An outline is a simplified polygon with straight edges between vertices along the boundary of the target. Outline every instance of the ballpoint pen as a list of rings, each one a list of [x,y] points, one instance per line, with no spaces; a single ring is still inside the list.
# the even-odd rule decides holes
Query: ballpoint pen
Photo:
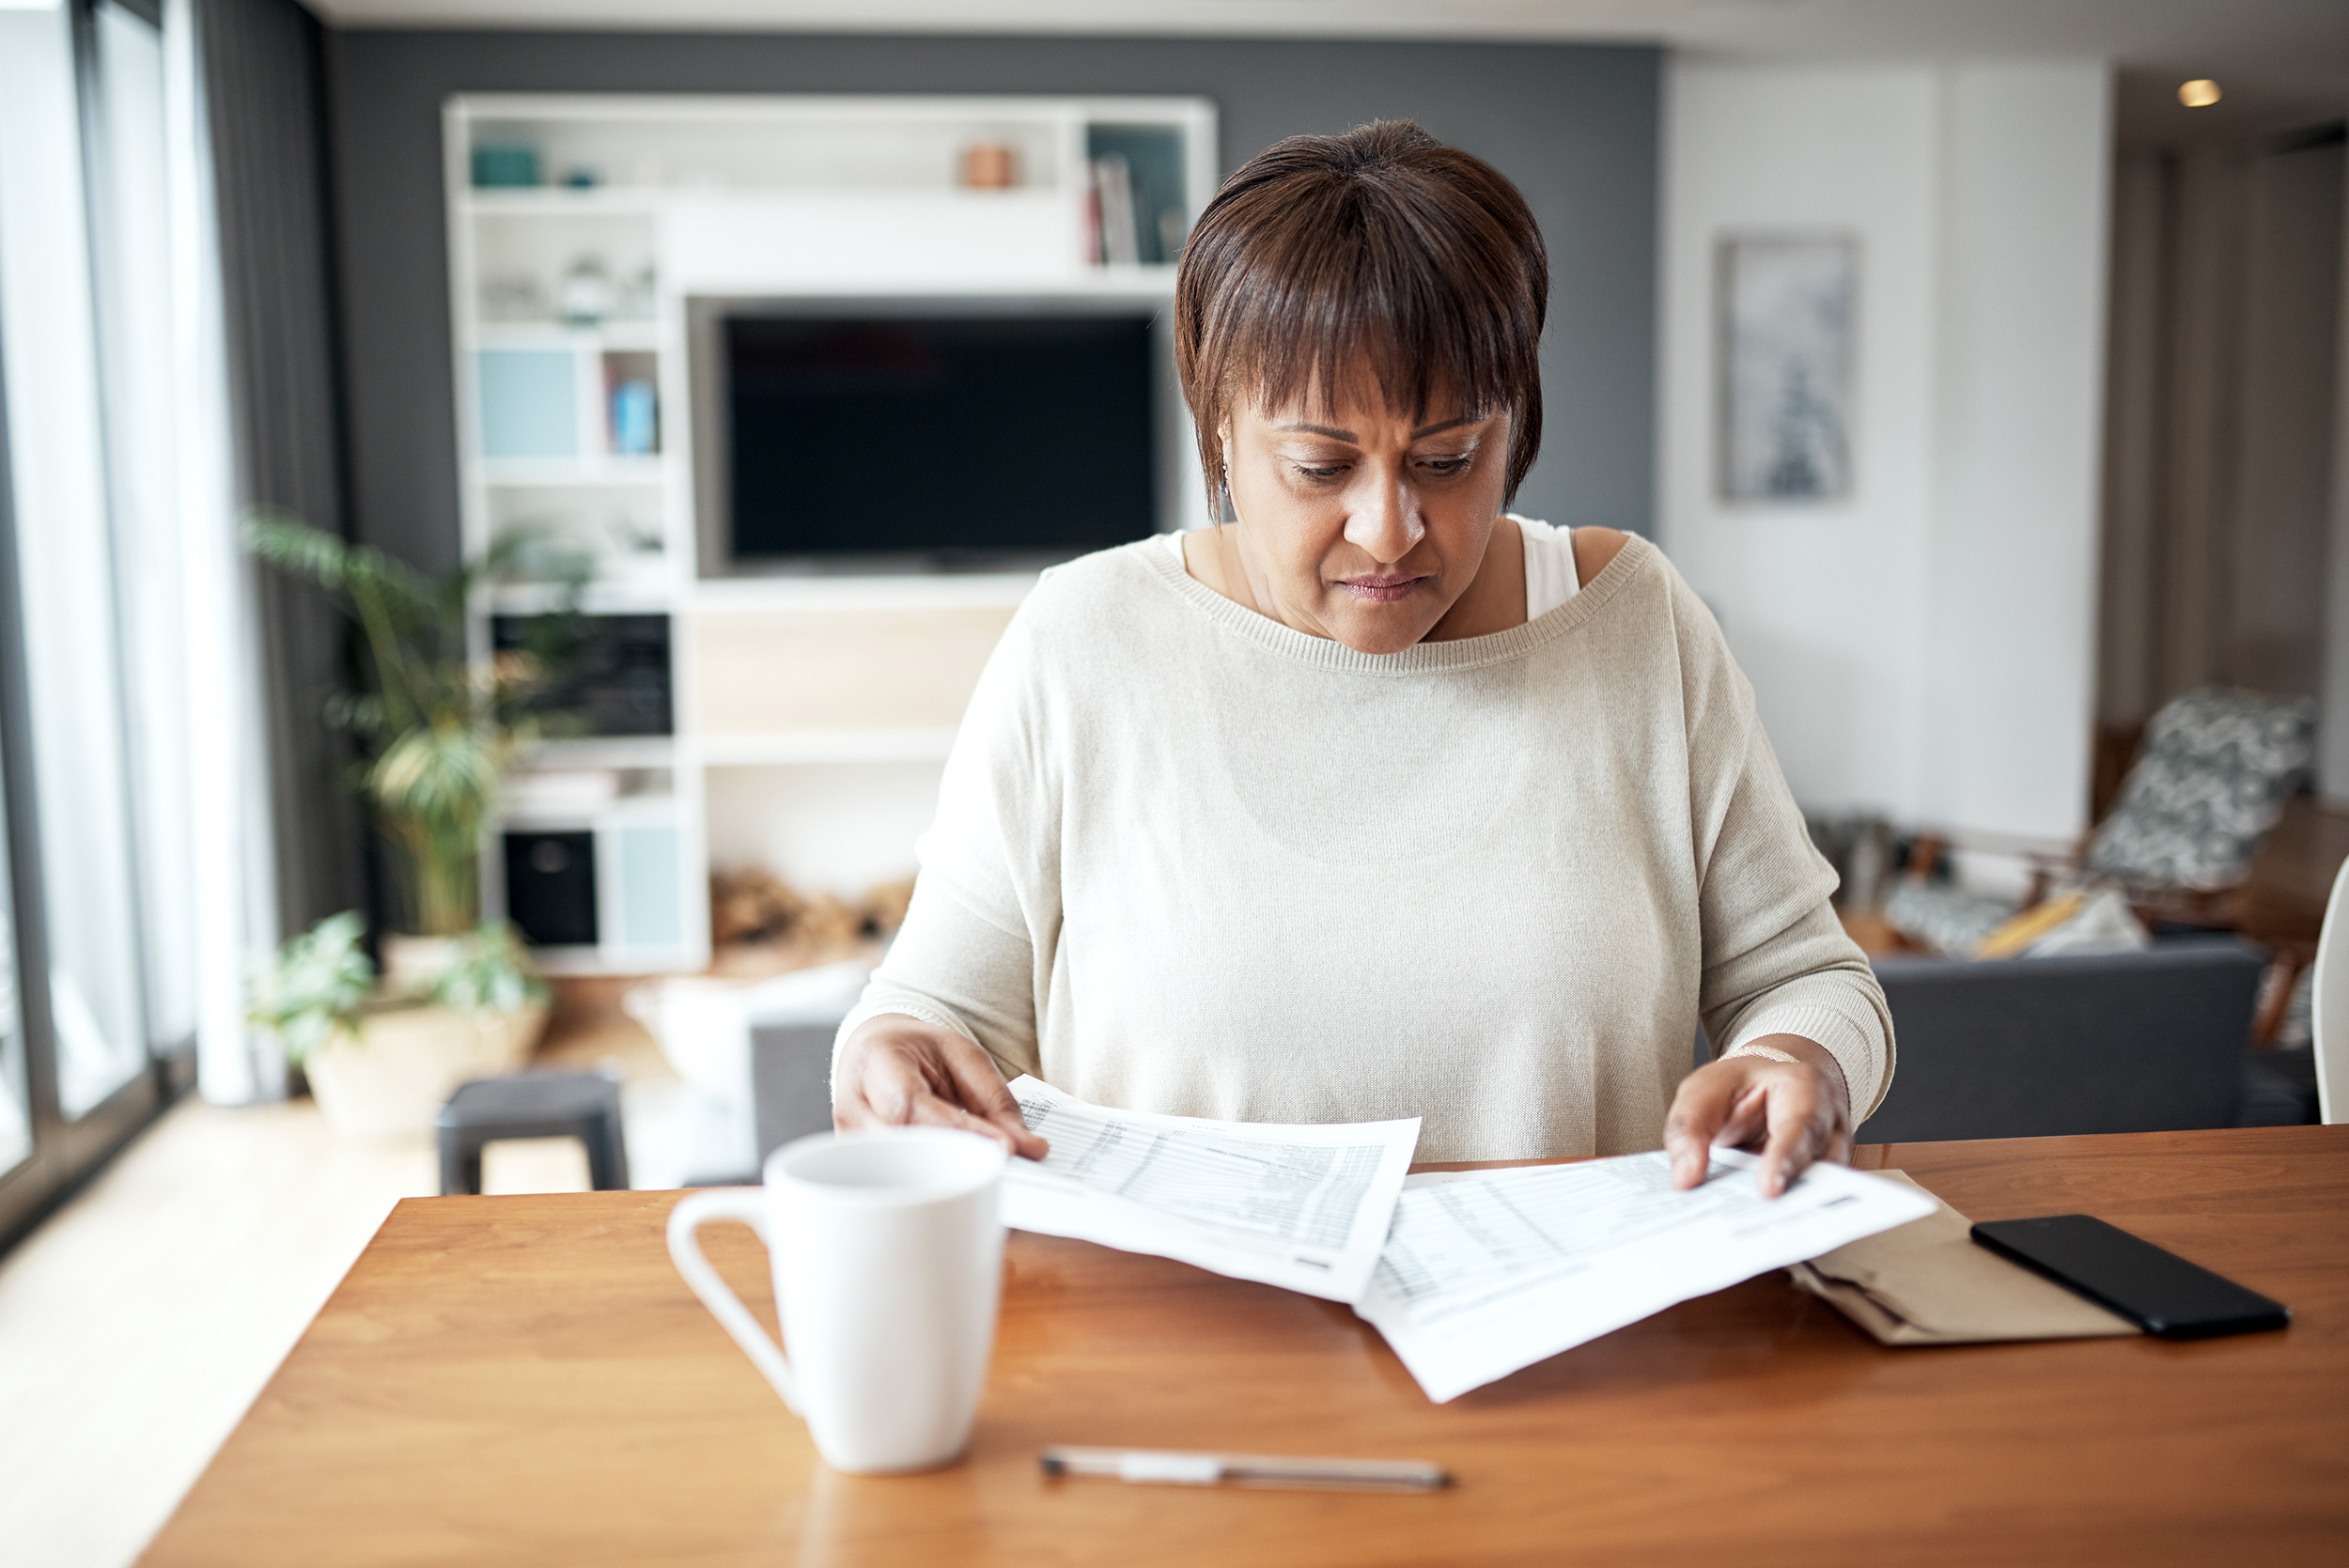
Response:
[[[1228,1484],[1247,1486],[1411,1493],[1437,1491],[1452,1484],[1452,1477],[1437,1464],[1414,1460],[1381,1460],[1053,1446],[1041,1450],[1040,1466],[1045,1476],[1105,1476],[1128,1482],[1197,1485]]]

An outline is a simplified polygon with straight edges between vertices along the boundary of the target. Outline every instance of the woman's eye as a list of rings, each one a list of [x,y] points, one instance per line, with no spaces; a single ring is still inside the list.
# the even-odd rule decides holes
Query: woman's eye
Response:
[[[1422,466],[1441,477],[1448,477],[1467,471],[1472,462],[1472,454],[1460,456],[1422,459]]]
[[[1326,481],[1340,477],[1346,471],[1346,464],[1330,464],[1322,465],[1299,463],[1293,466],[1299,476],[1317,481]]]

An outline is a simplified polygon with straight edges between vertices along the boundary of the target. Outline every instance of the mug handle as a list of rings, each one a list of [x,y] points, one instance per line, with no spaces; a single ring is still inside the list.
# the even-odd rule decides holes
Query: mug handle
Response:
[[[719,1220],[736,1220],[749,1226],[768,1246],[763,1188],[701,1190],[688,1194],[671,1209],[667,1223],[667,1245],[678,1272],[795,1414],[801,1414],[793,1374],[783,1352],[708,1263],[699,1246],[697,1232],[703,1225]]]

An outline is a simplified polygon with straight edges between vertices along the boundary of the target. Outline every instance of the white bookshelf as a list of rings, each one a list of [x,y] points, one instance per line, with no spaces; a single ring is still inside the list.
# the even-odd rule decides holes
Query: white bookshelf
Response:
[[[897,836],[910,871],[912,832],[959,716],[876,682],[868,704],[835,689],[789,712],[764,713],[724,695],[740,685],[739,650],[767,639],[809,669],[893,648],[972,678],[990,632],[1034,584],[1029,574],[702,579],[694,492],[687,301],[698,297],[1100,297],[1171,300],[1171,264],[1103,261],[1091,217],[1090,148],[1100,135],[1143,132],[1180,138],[1181,229],[1215,186],[1215,111],[1202,100],[1144,98],[460,95],[444,105],[444,152],[463,540],[471,557],[517,528],[543,532],[540,559],[583,553],[597,567],[581,607],[590,613],[669,617],[673,734],[549,741],[525,761],[526,773],[614,772],[622,783],[611,799],[534,806],[528,777],[500,828],[594,834],[599,942],[538,950],[552,972],[656,972],[706,965],[709,845],[755,841],[760,811],[854,795],[863,809],[843,813],[841,864],[889,864]],[[527,575],[484,587],[475,604],[476,648],[487,650],[492,615],[528,615],[555,606],[557,592]],[[612,400],[624,380],[651,387],[657,450],[620,451]],[[593,321],[564,318],[564,278],[585,256],[600,262],[611,307]],[[475,150],[529,148],[541,182],[530,187],[475,185]],[[981,143],[1011,148],[1016,181],[1004,190],[962,187],[964,153]],[[488,907],[504,909],[502,842],[494,833],[485,862]],[[801,819],[779,841],[821,845],[825,822]]]

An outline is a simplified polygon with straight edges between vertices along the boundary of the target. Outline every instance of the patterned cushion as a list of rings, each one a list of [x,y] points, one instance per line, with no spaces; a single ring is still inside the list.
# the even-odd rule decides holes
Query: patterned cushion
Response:
[[[2287,800],[2307,777],[2313,759],[2314,701],[2215,688],[2189,692],[2165,706],[2148,725],[2140,755],[2124,782],[2119,801],[2092,840],[2085,861],[2089,868],[2137,884],[2210,891],[2232,887],[2245,877],[2259,842],[2276,823]]]
[[[2015,913],[2015,900],[1973,892],[1948,882],[1932,882],[1905,877],[1895,883],[1883,909],[1885,921],[1907,939],[1948,957],[1969,957],[1982,940]]]

